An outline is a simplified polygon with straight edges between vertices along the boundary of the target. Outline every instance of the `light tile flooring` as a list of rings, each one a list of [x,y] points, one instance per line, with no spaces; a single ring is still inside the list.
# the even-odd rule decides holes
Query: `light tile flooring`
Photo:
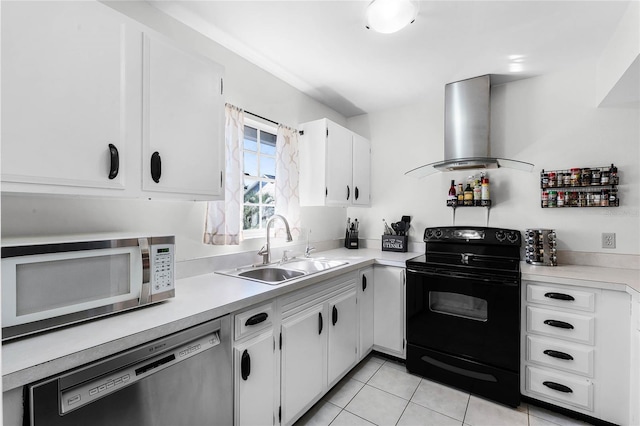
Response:
[[[522,404],[516,409],[495,403],[408,373],[402,364],[374,355],[366,358],[298,421],[295,426],[315,426],[370,425],[386,426],[390,425],[407,426],[430,425],[455,426],[557,426],[585,425],[586,423],[560,415],[538,407]]]

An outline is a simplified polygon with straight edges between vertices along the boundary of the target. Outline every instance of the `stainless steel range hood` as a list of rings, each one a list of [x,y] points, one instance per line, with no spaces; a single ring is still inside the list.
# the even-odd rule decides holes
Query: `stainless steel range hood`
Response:
[[[444,161],[431,163],[406,172],[406,175],[420,178],[439,172],[475,169],[492,169],[500,167],[507,167],[527,171],[533,171],[533,164],[520,161],[501,158],[491,156],[490,146],[491,78],[490,74],[448,84],[445,87],[445,128]]]

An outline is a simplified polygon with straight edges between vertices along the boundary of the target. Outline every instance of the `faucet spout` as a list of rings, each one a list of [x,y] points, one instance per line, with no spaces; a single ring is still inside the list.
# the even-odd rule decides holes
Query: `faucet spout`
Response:
[[[288,222],[285,217],[279,214],[275,214],[267,221],[266,232],[266,243],[257,254],[263,256],[263,264],[267,264],[271,263],[271,256],[270,233],[270,229],[273,227],[275,219],[280,219],[284,223],[287,237],[285,241],[290,242],[293,240],[290,230],[290,227]]]

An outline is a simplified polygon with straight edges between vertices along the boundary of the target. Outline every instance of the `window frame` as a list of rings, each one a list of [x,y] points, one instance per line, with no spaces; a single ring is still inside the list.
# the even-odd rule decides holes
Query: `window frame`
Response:
[[[260,238],[266,237],[266,228],[263,227],[262,218],[260,218],[260,225],[258,229],[244,229],[244,215],[245,205],[251,205],[255,206],[256,204],[245,204],[244,195],[244,191],[241,205],[242,223],[242,231],[245,239]],[[261,132],[266,132],[275,135],[277,141],[277,127],[271,124],[268,124],[245,117],[244,126],[253,128]],[[244,189],[244,181],[245,177],[255,178],[259,181],[273,182],[275,188],[277,178],[272,179],[266,177],[247,175],[244,170],[245,164],[244,160],[245,152],[249,152],[254,153],[254,151],[245,150],[244,145],[244,137],[243,139],[241,148],[242,158],[242,183]],[[277,160],[277,146],[274,156],[262,154],[259,149],[255,152],[257,160],[258,171],[260,166],[261,156],[274,159],[274,164]],[[270,204],[263,204],[260,201],[257,205],[260,208],[264,206],[270,206]],[[274,193],[274,215],[275,213],[275,191]]]

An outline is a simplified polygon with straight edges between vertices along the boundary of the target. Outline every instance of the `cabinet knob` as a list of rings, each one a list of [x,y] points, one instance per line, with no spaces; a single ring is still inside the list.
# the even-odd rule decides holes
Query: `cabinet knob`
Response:
[[[251,366],[251,361],[250,356],[247,350],[245,349],[241,357],[241,375],[242,379],[246,381],[248,378],[250,374]]]
[[[559,328],[568,329],[574,329],[574,326],[571,324],[563,321],[553,320],[546,320],[545,319],[544,324],[555,327]]]
[[[543,353],[551,357],[552,357],[565,360],[574,360],[574,358],[569,354],[559,351],[552,350],[548,349],[549,350],[544,350]]]
[[[118,176],[119,170],[119,153],[117,148],[114,144],[109,144],[110,158],[110,169],[108,177],[111,180]]]
[[[543,385],[551,389],[562,392],[567,393],[573,393],[572,389],[564,385],[554,382],[549,381],[545,381],[544,380]]]
[[[266,312],[262,312],[254,315],[247,319],[245,323],[245,326],[253,326],[265,321],[268,317],[268,315]]]
[[[573,296],[566,294],[553,292],[549,292],[544,294],[544,296],[548,298],[559,300],[568,301],[573,301],[575,300]]]
[[[161,158],[159,152],[158,153],[157,151],[152,154],[151,159],[151,175],[154,182],[159,183],[161,175]]]

